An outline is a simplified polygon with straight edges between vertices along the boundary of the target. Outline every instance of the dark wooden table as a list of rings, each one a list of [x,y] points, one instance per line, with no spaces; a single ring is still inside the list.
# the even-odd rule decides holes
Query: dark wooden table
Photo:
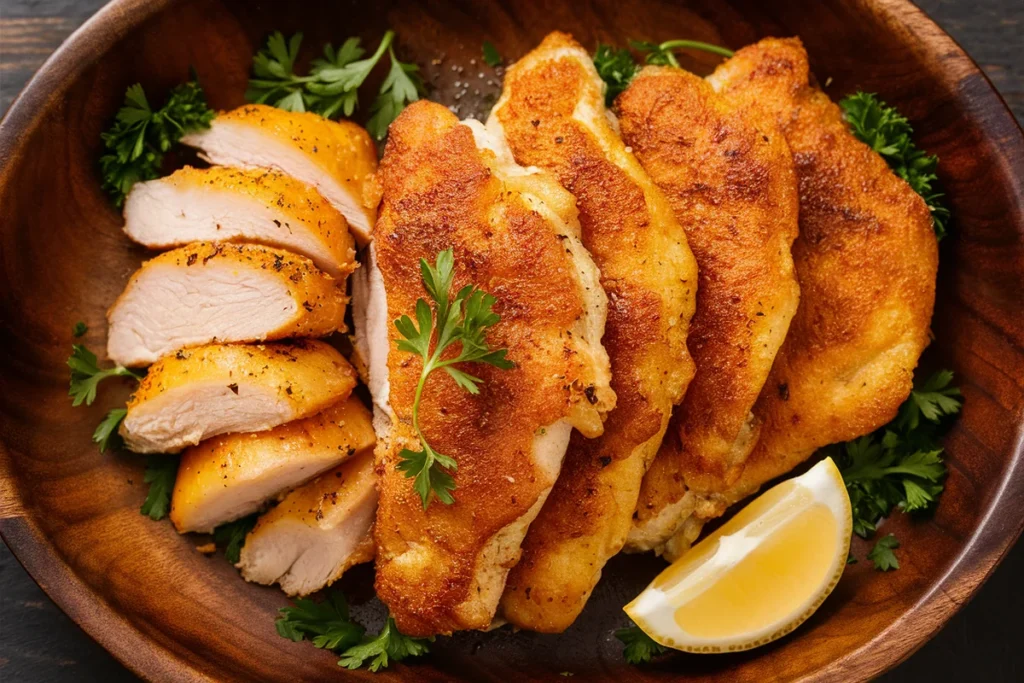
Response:
[[[1024,544],[1019,542],[976,598],[911,659],[883,678],[887,681],[985,681],[991,683],[1024,680],[1024,592],[1019,584],[1024,574]],[[0,544],[0,680],[7,682],[133,681],[138,680],[69,620],[31,580],[4,545]],[[934,18],[978,61],[1020,120],[1024,118],[1024,0],[919,0],[919,4]],[[104,4],[104,0],[0,0],[0,111],[5,111],[26,81],[67,35]]]

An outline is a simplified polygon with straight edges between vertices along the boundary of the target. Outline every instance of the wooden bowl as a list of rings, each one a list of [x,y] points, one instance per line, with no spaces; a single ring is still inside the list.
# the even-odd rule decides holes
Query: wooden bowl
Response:
[[[793,634],[767,647],[739,655],[676,655],[640,669],[626,665],[611,630],[626,623],[620,607],[651,579],[663,563],[652,557],[616,557],[578,623],[560,637],[511,632],[467,633],[439,640],[429,658],[379,674],[376,680],[557,680],[568,671],[585,680],[854,680],[873,676],[908,657],[972,596],[1012,544],[1024,525],[1024,470],[1021,453],[1024,388],[1024,140],[1020,129],[984,75],[951,39],[912,5],[901,0],[788,0],[769,7],[756,0],[539,2],[458,1],[359,3],[252,3],[245,0],[117,0],[103,9],[56,52],[26,88],[0,126],[0,170],[2,314],[0,348],[0,533],[37,582],[75,621],[136,673],[153,680],[317,680],[342,674],[332,655],[276,636],[273,621],[285,598],[278,590],[247,585],[221,557],[206,558],[192,548],[196,541],[138,514],[145,491],[140,457],[98,453],[89,436],[105,411],[127,396],[128,386],[105,388],[93,407],[72,408],[66,392],[72,325],[82,319],[91,327],[83,341],[96,350],[105,345],[104,313],[146,253],[120,233],[121,218],[101,192],[97,168],[101,133],[109,124],[127,85],[140,81],[155,97],[187,78],[189,65],[195,66],[214,107],[241,104],[252,54],[270,30],[305,31],[307,55],[324,42],[358,34],[372,44],[388,26],[397,29],[402,53],[422,66],[437,99],[452,105],[463,86],[462,115],[483,114],[500,86],[480,60],[482,40],[490,38],[507,58],[522,55],[552,29],[570,30],[584,43],[687,37],[738,47],[768,35],[800,35],[809,49],[814,71],[834,98],[859,89],[877,92],[911,118],[922,147],[941,156],[940,173],[954,217],[952,236],[943,242],[933,345],[924,362],[954,368],[966,399],[962,416],[947,438],[949,479],[934,518],[918,521],[898,514],[884,526],[902,540],[900,571],[877,573],[864,562],[850,566],[838,588],[813,617]],[[360,617],[378,625],[384,610],[372,596],[370,568],[364,566],[342,582]],[[716,61],[705,54],[684,65],[704,74]]]

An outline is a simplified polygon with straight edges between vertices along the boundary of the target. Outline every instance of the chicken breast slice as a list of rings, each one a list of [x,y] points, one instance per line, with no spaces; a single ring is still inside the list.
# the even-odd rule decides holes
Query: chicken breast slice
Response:
[[[211,437],[227,433],[264,431],[293,420],[308,417],[349,396],[356,383],[356,371],[336,349],[321,341],[300,340],[290,343],[251,345],[212,345],[181,351],[163,358],[151,367],[127,404],[127,414],[119,430],[129,450],[139,453],[172,453]]]
[[[347,301],[342,284],[317,269],[309,260],[288,252],[258,245],[200,242],[166,252],[147,262],[132,276],[125,290],[108,312],[108,357],[124,366],[145,366],[176,350],[217,342],[267,341],[291,337],[320,337],[345,328],[344,314]]]
[[[290,112],[266,105],[250,104],[217,115],[209,129],[186,134],[181,141],[200,150],[200,156],[212,164],[250,169],[270,169],[279,171],[313,187],[346,218],[355,237],[362,244],[367,243],[376,215],[376,195],[366,191],[373,185],[367,185],[377,167],[376,147],[366,130],[349,121],[332,121],[309,112]]]
[[[187,166],[166,177],[134,184],[124,204],[125,232],[130,239],[150,248],[167,249],[198,241],[226,241],[251,242],[284,249],[307,257],[320,269],[341,281],[356,268],[353,240],[344,216],[321,196],[314,188],[287,175],[267,169],[241,169],[226,167],[195,168]]]
[[[736,106],[715,93],[705,80],[676,67],[645,67],[616,102],[622,136],[658,186],[664,191],[686,233],[698,265],[697,303],[688,341],[697,371],[659,451],[643,481],[634,525],[626,545],[632,550],[660,549],[676,534],[682,532],[692,509],[724,511],[723,493],[735,481],[757,439],[760,423],[751,412],[797,308],[800,294],[790,248],[798,233],[798,192],[793,160],[776,120]]]
[[[262,515],[253,529],[247,536],[237,565],[246,581],[268,585],[278,583],[288,596],[304,596],[330,585],[352,566],[374,560],[374,547],[371,533],[377,502],[376,478],[372,448],[366,448],[351,459],[290,493],[275,507]]]
[[[588,52],[567,34],[553,33],[507,71],[502,94],[487,125],[502,129],[518,164],[548,169],[576,198],[583,241],[601,272],[601,283],[609,298],[608,318],[603,343],[609,354],[617,405],[606,421],[603,436],[590,440],[574,432],[558,480],[524,540],[522,558],[509,574],[500,609],[502,616],[517,627],[546,632],[560,632],[572,624],[585,605],[608,559],[621,550],[630,529],[642,478],[657,451],[674,405],[680,401],[694,373],[694,364],[687,351],[686,339],[697,292],[697,264],[668,202],[620,139],[604,105],[604,87]]]
[[[605,323],[607,302],[593,262],[581,243],[573,198],[548,175],[517,166],[503,141],[474,120],[462,124],[442,105],[422,101],[410,104],[392,125],[380,173],[384,201],[374,233],[375,272],[366,274],[371,286],[359,288],[376,299],[357,308],[374,316],[358,323],[374,336],[361,335],[375,396],[375,424],[379,427],[376,453],[381,495],[375,533],[377,548],[376,592],[390,610],[403,634],[422,636],[490,626],[509,570],[518,558],[523,537],[556,480],[573,426],[590,437],[601,435],[603,416],[614,406],[607,355],[600,343]],[[478,365],[465,368],[483,380],[478,395],[469,394],[444,373],[432,374],[423,393],[419,422],[432,447],[458,461],[453,505],[433,501],[425,511],[411,480],[396,468],[401,448],[421,449],[410,419],[413,397],[421,370],[419,359],[396,348],[399,332],[387,322],[413,311],[417,298],[425,296],[418,267],[420,257],[433,262],[440,250],[454,249],[456,289],[474,283],[494,295],[501,320],[487,332],[492,347],[507,348],[514,370]]]
[[[766,39],[740,50],[707,79],[726,99],[739,107],[776,118],[795,158],[800,195],[800,236],[792,250],[802,294],[799,307],[754,411],[763,428],[738,480],[722,495],[726,504],[739,501],[773,479],[790,471],[822,447],[868,434],[891,420],[911,390],[913,372],[929,338],[938,263],[937,244],[928,207],[909,185],[894,174],[883,159],[851,134],[838,106],[811,84],[807,53],[798,39]],[[688,530],[665,549],[671,559],[686,551],[709,516],[697,509],[687,524]]]
[[[357,397],[350,397],[328,407],[316,415],[284,424],[268,431],[222,435],[185,450],[182,454],[171,502],[170,519],[179,533],[194,532],[211,533],[215,527],[256,512],[269,500],[300,485],[347,460],[357,453],[372,448],[375,442],[369,412]]]

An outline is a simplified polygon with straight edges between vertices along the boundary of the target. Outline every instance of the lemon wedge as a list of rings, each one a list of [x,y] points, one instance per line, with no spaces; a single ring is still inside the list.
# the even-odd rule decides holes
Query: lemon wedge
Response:
[[[848,557],[852,527],[851,504],[841,475],[831,458],[827,458],[802,475],[782,483],[765,492],[660,574],[640,595],[623,609],[653,639],[664,646],[688,652],[713,653],[747,650],[776,640],[799,626],[821,605],[841,577]]]

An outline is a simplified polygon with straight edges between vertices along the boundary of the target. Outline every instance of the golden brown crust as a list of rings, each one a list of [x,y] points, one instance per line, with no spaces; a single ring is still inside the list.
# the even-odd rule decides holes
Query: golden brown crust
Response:
[[[582,610],[607,560],[621,549],[630,526],[641,479],[661,440],[673,405],[681,398],[694,370],[686,346],[686,334],[695,303],[696,263],[671,207],[629,152],[606,118],[601,82],[586,51],[567,34],[552,33],[533,51],[518,61],[506,75],[503,94],[492,115],[501,125],[518,164],[550,170],[576,198],[584,244],[601,270],[601,283],[610,298],[604,344],[609,354],[617,404],[605,423],[604,435],[592,440],[574,432],[558,481],[524,541],[522,558],[509,575],[501,607],[503,617],[518,627],[557,633],[568,627]]]
[[[807,55],[798,39],[767,39],[740,51],[710,78],[726,97],[742,106],[777,116],[795,158],[801,196],[800,237],[792,250],[803,294],[801,304],[755,411],[764,424],[760,440],[727,499],[736,500],[799,464],[820,447],[866,434],[891,420],[911,390],[913,370],[929,339],[929,327],[934,302],[938,252],[930,215],[924,200],[890,170],[885,161],[850,133],[838,106],[810,84]]]
[[[703,79],[677,68],[646,67],[617,101],[622,136],[671,203],[696,257],[699,269],[697,306],[687,343],[698,368],[674,422],[679,438],[666,439],[644,480],[637,509],[637,527],[629,543],[639,550],[659,545],[685,521],[670,512],[689,490],[704,494],[725,490],[737,476],[756,436],[757,427],[749,415],[800,299],[789,248],[797,235],[798,196],[792,158],[775,121],[741,111],[716,95]]]
[[[280,142],[300,150],[362,203],[361,212],[367,224],[372,226],[376,216],[376,197],[372,191],[372,178],[377,168],[377,154],[376,147],[366,130],[351,121],[333,121],[309,112],[291,112],[261,104],[248,104],[230,111],[217,113],[216,123],[239,123],[258,126],[263,133]]]
[[[152,365],[127,404],[129,418],[134,409],[175,391],[208,382],[223,382],[225,387],[243,382],[252,383],[271,390],[294,411],[292,419],[307,417],[348,396],[356,383],[356,371],[337,350],[324,342],[312,340],[297,340],[291,343],[245,344],[215,344],[177,352]]]
[[[267,169],[242,169],[223,166],[213,166],[201,169],[187,166],[158,181],[184,189],[198,187],[218,192],[241,194],[269,207],[279,214],[290,217],[294,223],[308,227],[331,256],[338,269],[333,275],[341,279],[356,268],[354,241],[344,217],[312,187],[280,172]],[[286,217],[278,226],[282,232],[282,240],[269,245],[289,249],[286,235],[294,229]],[[146,243],[151,247],[165,248],[180,245],[181,241],[168,240],[158,243]],[[232,241],[248,241],[244,237],[232,237]],[[174,237],[170,232],[165,237]]]
[[[377,259],[387,294],[388,320],[413,311],[417,298],[424,296],[418,264],[420,257],[432,262],[442,249],[454,248],[456,288],[473,283],[494,295],[501,320],[487,334],[492,346],[507,348],[514,370],[475,365],[466,369],[483,379],[479,396],[469,395],[444,373],[431,374],[421,405],[421,426],[433,448],[457,459],[455,504],[448,506],[435,502],[425,511],[408,478],[395,469],[401,447],[420,449],[411,427],[411,408],[422,365],[418,357],[394,350],[398,332],[389,324],[390,404],[397,418],[388,439],[377,444],[381,499],[374,535],[378,546],[376,590],[405,634],[426,635],[488,626],[500,593],[500,584],[494,590],[493,605],[481,599],[481,559],[496,535],[526,517],[553,483],[553,476],[537,460],[533,447],[538,430],[570,418],[583,408],[596,416],[612,405],[607,369],[577,335],[566,334],[578,326],[594,293],[583,292],[574,260],[558,230],[570,230],[575,220],[571,198],[549,178],[540,174],[511,179],[499,173],[496,155],[478,150],[472,131],[441,105],[421,101],[410,105],[392,125],[381,171],[384,200],[374,235]],[[512,539],[513,546],[497,553],[514,558],[520,540]],[[501,582],[509,566],[490,568]],[[545,208],[529,197],[551,197]]]
[[[287,288],[289,297],[296,303],[292,319],[275,329],[266,330],[261,338],[232,338],[207,340],[213,342],[270,341],[293,337],[322,337],[337,331],[345,332],[344,313],[348,301],[343,285],[318,269],[310,260],[287,251],[259,245],[217,242],[195,242],[188,245],[165,252],[145,262],[129,281],[124,291],[108,312],[107,317],[111,325],[117,324],[119,307],[134,296],[138,283],[150,273],[166,267],[202,269],[208,267],[224,266],[234,268],[236,272],[250,271],[256,274],[260,271],[279,280]]]
[[[182,452],[171,503],[170,518],[178,532],[210,530],[194,528],[193,522],[196,508],[202,505],[204,500],[228,487],[245,486],[250,482],[264,479],[287,465],[288,460],[297,460],[306,466],[305,480],[331,466],[373,446],[375,442],[370,413],[358,398],[351,396],[306,419],[297,420],[263,432],[220,435]]]

